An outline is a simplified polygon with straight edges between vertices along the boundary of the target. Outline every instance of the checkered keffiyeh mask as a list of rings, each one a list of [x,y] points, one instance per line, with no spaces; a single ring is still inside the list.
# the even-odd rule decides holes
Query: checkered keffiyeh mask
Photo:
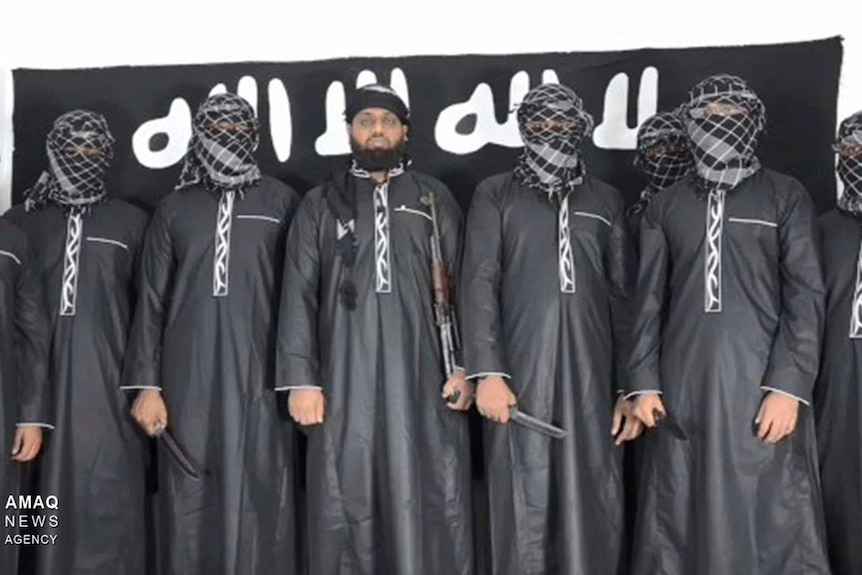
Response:
[[[679,111],[690,139],[690,146],[695,162],[696,171],[703,189],[729,191],[760,168],[760,164],[755,154],[758,135],[763,131],[766,121],[765,105],[740,77],[728,75],[716,75],[702,81],[692,88]],[[738,113],[720,112],[721,107],[725,110],[736,109]]]
[[[688,137],[684,124],[675,113],[663,112],[650,117],[640,127],[638,132],[637,147],[634,163],[640,169],[647,179],[648,185],[642,192],[639,201],[629,209],[628,216],[642,213],[654,194],[673,184],[691,172],[693,168],[693,160],[688,147]]]
[[[26,192],[27,199],[25,206],[28,211],[41,207],[52,201],[66,208],[85,211],[87,207],[103,199],[106,194],[105,175],[113,157],[113,138],[105,118],[100,114],[85,110],[74,110],[58,117],[47,137],[46,146],[49,167],[39,178],[34,186]]]
[[[517,115],[520,133],[525,147],[515,170],[515,177],[523,185],[544,191],[550,195],[567,192],[583,181],[584,169],[580,151],[581,140],[591,134],[594,123],[592,116],[584,110],[583,102],[570,88],[557,84],[542,84],[529,91],[518,108]]]
[[[858,215],[862,215],[862,110],[842,121],[834,148],[839,154],[837,166],[837,173],[844,186],[842,195],[838,202],[838,207],[843,210]],[[854,154],[846,152],[856,152]]]
[[[254,155],[259,141],[259,123],[251,106],[242,98],[234,94],[227,93],[211,96],[202,103],[193,119],[192,136],[176,190],[202,183],[210,189],[217,192],[232,191],[243,192],[257,183],[262,177]]]

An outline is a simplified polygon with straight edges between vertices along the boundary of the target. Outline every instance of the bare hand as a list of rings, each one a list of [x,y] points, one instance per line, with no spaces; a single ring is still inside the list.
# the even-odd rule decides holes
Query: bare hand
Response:
[[[43,439],[43,432],[40,426],[17,426],[15,432],[11,460],[23,463],[31,461],[37,456],[41,448]]]
[[[516,397],[501,376],[490,376],[481,379],[477,387],[476,396],[476,402],[477,408],[481,415],[493,421],[500,423],[507,423],[510,415],[510,407],[516,405]]]
[[[443,388],[442,397],[447,400],[447,406],[451,409],[459,411],[466,411],[472,406],[474,393],[474,387],[472,383],[467,381],[464,372],[459,370],[452,376],[448,380]],[[457,400],[451,403],[448,402],[448,398],[457,396]]]
[[[792,397],[780,393],[770,392],[763,397],[755,422],[758,426],[757,438],[769,444],[774,444],[792,433],[795,429],[798,419],[799,401]]]
[[[140,392],[133,405],[131,413],[134,419],[148,436],[155,436],[168,426],[168,415],[166,406],[159,390],[145,389]]]
[[[644,424],[647,428],[654,428],[657,423],[653,412],[657,411],[664,415],[666,411],[663,405],[660,395],[655,393],[646,393],[637,395],[634,404],[633,415]]]
[[[289,396],[289,412],[292,418],[300,425],[306,426],[322,424],[324,420],[325,406],[325,400],[322,390],[317,388],[291,389]]]
[[[618,446],[624,442],[634,440],[643,433],[643,422],[634,415],[634,402],[624,399],[623,394],[619,394],[613,413],[613,424],[611,432],[615,439],[615,444]]]

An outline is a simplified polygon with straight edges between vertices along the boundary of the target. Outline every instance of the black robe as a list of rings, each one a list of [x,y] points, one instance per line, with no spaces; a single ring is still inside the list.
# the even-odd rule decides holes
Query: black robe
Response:
[[[470,459],[467,415],[449,409],[440,395],[446,378],[433,314],[430,264],[431,223],[420,197],[431,191],[436,196],[444,259],[454,271],[460,254],[461,212],[446,186],[433,178],[410,170],[390,178],[386,200],[377,202],[389,221],[375,243],[374,183],[355,177],[357,254],[351,275],[357,290],[356,308],[350,311],[339,302],[338,287],[345,268],[335,249],[337,222],[324,196],[329,185],[314,188],[304,199],[289,235],[279,330],[278,381],[280,387],[322,386],[326,401],[325,423],[307,428],[308,542],[311,574],[465,575],[473,572]],[[344,182],[344,172],[334,177]]]
[[[59,497],[59,527],[41,530],[58,536],[56,544],[35,549],[35,573],[42,575],[143,575],[145,570],[144,477],[144,443],[129,414],[128,399],[120,389],[122,361],[133,310],[137,256],[148,216],[143,211],[121,200],[109,198],[92,206],[82,218],[77,242],[67,243],[68,219],[61,207],[52,203],[28,213],[19,205],[7,215],[27,232],[34,255],[35,272],[42,284],[51,326],[50,367],[55,427],[38,468],[38,493],[44,497],[52,495]],[[74,246],[78,246],[77,267],[63,264]],[[74,309],[63,312],[63,298],[74,300]]]
[[[45,312],[42,290],[35,273],[26,234],[7,221],[0,219],[0,497],[5,505],[10,496],[19,497],[21,465],[10,458],[17,425],[36,425],[50,429],[48,369],[49,322]],[[17,569],[19,545],[7,539],[19,533],[17,527],[19,515],[28,516],[41,511],[7,509],[4,514],[6,518],[15,518],[16,526],[4,524],[2,545],[0,549],[0,573],[14,575]],[[43,435],[43,446],[47,437]]]
[[[824,294],[813,207],[806,191],[795,179],[763,168],[726,195],[722,227],[719,263],[720,292],[721,312],[706,312],[707,199],[697,193],[694,177],[687,177],[654,198],[642,218],[629,389],[633,392],[661,390],[664,406],[686,432],[687,442],[661,429],[646,432],[636,531],[632,553],[632,574],[717,575],[757,573],[763,575],[808,575],[828,573],[812,411],[801,403],[796,431],[774,446],[757,439],[755,419],[766,391],[788,394],[810,404],[818,363],[823,320]]]
[[[561,212],[543,192],[523,187],[508,173],[485,179],[476,190],[469,212],[461,283],[464,351],[468,376],[476,378],[484,374],[505,374],[522,411],[568,430],[565,440],[552,439],[511,423],[503,425],[485,421],[484,427],[493,574],[617,574],[624,566],[622,454],[611,435],[612,414],[618,391],[617,362],[623,360],[627,334],[626,308],[629,304],[631,257],[622,200],[618,191],[590,175],[569,194],[568,217],[574,276],[574,293],[562,293],[557,223]]]
[[[187,474],[162,448],[159,452],[158,529],[161,575],[289,575],[295,572],[291,428],[277,411],[273,379],[276,325],[285,236],[300,197],[293,190],[275,179],[267,178],[235,199],[229,221],[224,254],[226,295],[214,297],[214,274],[219,196],[200,186],[170,193],[161,200],[148,228],[141,261],[140,296],[128,347],[123,380],[125,388],[161,388],[168,413],[168,430],[203,474],[201,480]]]
[[[836,209],[820,217],[820,229],[824,274],[827,292],[826,321],[821,369],[815,389],[815,409],[829,553],[834,573],[838,575],[862,574],[862,546],[859,541],[862,527],[862,419],[862,312],[856,307],[857,322],[851,322],[854,299],[858,307],[862,300],[856,293],[862,240],[862,219]]]

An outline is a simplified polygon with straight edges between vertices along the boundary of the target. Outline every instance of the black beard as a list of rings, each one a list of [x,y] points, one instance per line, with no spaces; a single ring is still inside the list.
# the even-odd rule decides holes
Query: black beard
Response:
[[[350,144],[353,158],[361,169],[371,172],[388,171],[398,166],[402,160],[404,148],[404,143],[402,142],[390,149],[365,149],[351,137]]]

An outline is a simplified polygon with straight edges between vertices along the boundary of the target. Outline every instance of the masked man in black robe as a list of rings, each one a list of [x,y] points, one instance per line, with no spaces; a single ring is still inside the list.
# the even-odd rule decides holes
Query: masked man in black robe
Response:
[[[345,118],[353,152],[351,164],[306,195],[289,235],[279,331],[278,386],[290,390],[290,413],[308,434],[308,539],[311,573],[393,574],[406,575],[468,574],[473,572],[470,453],[466,411],[472,403],[472,389],[455,363],[448,374],[433,309],[432,236],[436,218],[444,267],[454,271],[459,263],[462,216],[452,194],[440,181],[411,169],[403,152],[409,124],[408,107],[389,86],[369,85],[358,90],[349,98]]]
[[[148,217],[142,210],[106,193],[105,175],[113,156],[113,137],[104,116],[90,111],[76,110],[59,116],[47,137],[48,168],[28,192],[26,202],[8,215],[27,232],[34,258],[34,271],[43,289],[51,325],[50,372],[56,428],[38,468],[38,495],[58,497],[57,527],[47,522],[37,530],[45,535],[58,535],[55,543],[34,548],[35,573],[42,575],[144,575],[146,546],[143,439],[128,414],[128,400],[120,389],[122,362],[134,306],[137,257]]]
[[[643,215],[640,228],[640,259],[628,390],[636,399],[635,414],[651,429],[660,420],[659,429],[647,432],[633,551],[633,574],[718,575],[749,573],[792,575],[828,574],[813,418],[809,406],[818,365],[824,310],[824,296],[814,210],[805,188],[792,178],[761,167],[754,151],[765,122],[764,104],[743,79],[718,74],[694,86],[679,111],[690,138],[696,172],[654,197]]]
[[[862,426],[859,421],[862,410],[862,112],[858,112],[841,122],[835,149],[838,154],[837,172],[843,184],[843,193],[836,208],[819,218],[824,274],[827,292],[826,321],[821,369],[815,391],[815,409],[829,553],[835,575],[848,575],[862,573],[862,547],[859,543],[859,535],[862,530]]]
[[[7,221],[0,218],[0,339],[0,444],[4,454],[0,462],[0,496],[4,504],[6,518],[14,518],[15,525],[10,525],[6,519],[0,551],[0,573],[16,574],[18,567],[18,552],[20,548],[14,538],[20,534],[18,516],[31,516],[31,511],[26,509],[18,511],[7,506],[9,496],[19,501],[21,464],[31,461],[39,454],[43,444],[43,428],[51,428],[49,409],[48,360],[49,324],[42,295],[42,289],[36,276],[26,234]]]
[[[545,83],[528,92],[517,112],[524,150],[514,171],[489,177],[478,186],[469,211],[461,287],[465,362],[469,379],[478,380],[477,409],[490,421],[485,424],[486,479],[488,484],[492,572],[498,574],[618,574],[624,566],[622,453],[615,445],[640,434],[640,421],[627,416],[630,405],[621,399],[616,362],[624,358],[631,258],[622,199],[617,190],[587,174],[580,150],[581,140],[589,135],[594,122],[578,96],[566,86]],[[567,430],[565,439],[551,438],[509,421],[511,405],[527,414]]]
[[[685,126],[677,114],[672,112],[661,112],[652,116],[642,123],[638,130],[635,164],[647,180],[647,186],[642,190],[638,201],[627,210],[626,215],[636,240],[641,215],[647,207],[654,196],[692,172],[693,168],[693,160],[688,147],[688,137]]]
[[[234,94],[218,94],[204,100],[193,120],[193,134],[177,189],[162,199],[149,226],[142,256],[140,295],[123,375],[126,388],[140,390],[132,414],[147,434],[160,435],[158,526],[162,575],[289,575],[295,572],[291,425],[279,417],[273,376],[277,313],[286,233],[299,200],[297,193],[279,181],[261,175],[254,156],[258,143],[258,121],[250,104]]]

